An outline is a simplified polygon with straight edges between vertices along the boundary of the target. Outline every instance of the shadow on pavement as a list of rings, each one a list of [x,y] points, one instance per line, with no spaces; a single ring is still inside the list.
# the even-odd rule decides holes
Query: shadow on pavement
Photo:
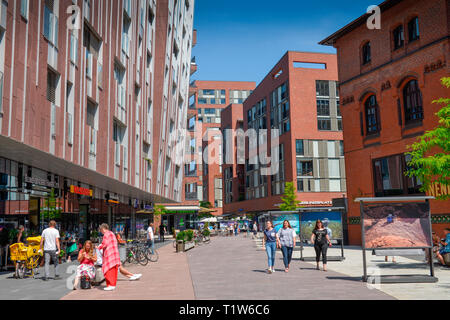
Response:
[[[343,276],[327,276],[326,278],[330,280],[340,280],[349,281],[362,282],[362,277],[353,277],[347,276],[349,277]]]
[[[428,268],[428,266],[425,262],[423,263],[406,263],[408,264],[402,263],[381,263],[377,264],[377,268],[378,267],[381,269],[386,269],[384,268],[391,269],[415,269],[419,268],[424,269]]]

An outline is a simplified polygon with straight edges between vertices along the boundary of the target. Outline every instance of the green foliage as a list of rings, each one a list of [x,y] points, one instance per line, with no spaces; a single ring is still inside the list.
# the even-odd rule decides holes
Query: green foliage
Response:
[[[432,130],[428,131],[423,135],[419,137],[417,142],[407,148],[412,151],[405,153],[412,156],[406,175],[410,177],[415,177],[421,180],[423,183],[421,191],[427,192],[434,183],[439,183],[444,186],[450,186],[450,98],[441,98],[432,102],[444,105],[437,114],[439,121],[439,125]],[[450,89],[450,77],[442,78],[443,85]],[[450,198],[449,194],[436,197],[441,200],[446,200]]]
[[[192,241],[194,237],[194,231],[192,230],[186,230],[185,233],[185,241]]]
[[[210,213],[201,213],[197,215],[199,216],[198,217],[199,219],[210,218],[214,217],[215,216]]]
[[[202,234],[206,237],[210,236],[210,232],[211,233],[209,229],[205,228],[204,230],[203,228]]]
[[[8,238],[11,243],[16,241],[18,233],[18,230],[16,229],[10,229],[8,232]]]
[[[296,191],[293,182],[286,182],[285,187],[284,195],[281,197],[282,203],[280,206],[280,210],[283,211],[296,211],[299,203],[300,203],[297,199]]]
[[[179,232],[176,236],[176,240],[179,241],[184,241],[185,239],[185,233],[186,232],[183,231]]]
[[[212,206],[210,202],[208,201],[201,201],[199,202],[200,206],[201,207],[210,209]]]
[[[167,213],[169,211],[164,207],[166,206],[160,205],[156,205],[154,208],[154,215],[163,215]]]

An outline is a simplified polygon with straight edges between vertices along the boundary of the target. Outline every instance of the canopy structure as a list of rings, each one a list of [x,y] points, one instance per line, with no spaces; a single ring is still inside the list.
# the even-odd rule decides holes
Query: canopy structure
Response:
[[[218,222],[217,218],[216,217],[212,217],[210,218],[205,218],[200,220],[200,222],[206,222],[213,223]]]

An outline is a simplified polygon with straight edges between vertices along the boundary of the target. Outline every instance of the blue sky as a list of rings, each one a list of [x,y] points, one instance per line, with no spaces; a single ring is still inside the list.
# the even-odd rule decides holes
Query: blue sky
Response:
[[[197,46],[192,50],[198,65],[198,72],[192,76],[196,80],[253,81],[260,82],[287,50],[335,53],[335,48],[318,45],[317,43],[366,12],[368,6],[379,3],[383,0],[259,0],[196,0],[195,7],[194,28],[198,30],[197,37]]]

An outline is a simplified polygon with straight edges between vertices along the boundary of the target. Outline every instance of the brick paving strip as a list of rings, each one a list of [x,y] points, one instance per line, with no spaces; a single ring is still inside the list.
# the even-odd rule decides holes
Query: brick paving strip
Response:
[[[196,298],[202,300],[240,300],[244,299],[255,300],[319,300],[323,299],[364,300],[389,300],[395,298],[378,290],[370,289],[358,278],[331,271],[325,272],[315,270],[315,265],[297,260],[292,260],[290,273],[285,274],[281,252],[277,251],[275,266],[276,272],[270,275],[264,272],[267,267],[266,253],[251,240],[241,236],[239,237],[223,237],[215,238],[211,244],[202,246],[189,251],[187,255]]]
[[[76,290],[63,297],[62,300],[192,300],[195,298],[186,253],[176,253],[171,243],[157,250],[159,254],[159,261],[155,263],[149,262],[148,266],[133,265],[128,264],[124,267],[131,272],[144,274],[139,281],[131,281],[119,274],[119,280],[115,291],[109,292],[104,291],[105,283],[90,290]]]

